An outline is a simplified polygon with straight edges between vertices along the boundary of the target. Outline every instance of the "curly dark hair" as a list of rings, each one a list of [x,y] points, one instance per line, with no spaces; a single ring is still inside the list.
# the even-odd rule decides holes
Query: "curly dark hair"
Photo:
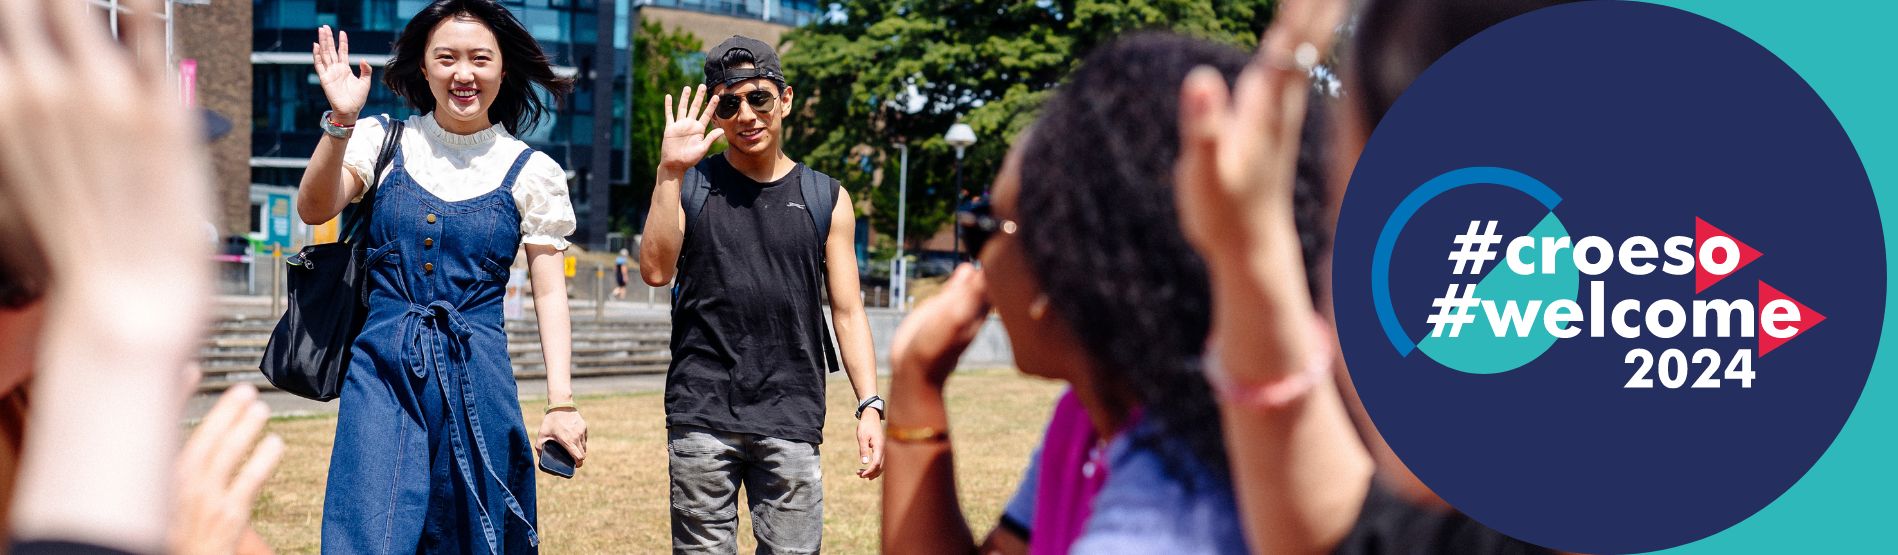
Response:
[[[436,101],[428,85],[423,67],[429,34],[441,22],[454,17],[469,17],[481,22],[495,34],[501,51],[504,74],[500,92],[488,112],[491,123],[501,123],[509,133],[518,135],[537,126],[553,108],[532,90],[535,84],[550,93],[556,104],[573,90],[574,79],[559,76],[554,72],[549,58],[540,47],[537,41],[511,12],[493,0],[435,0],[412,18],[397,39],[383,79],[385,84],[419,113],[430,113],[436,108]]]
[[[1018,211],[1022,216],[1018,237],[1053,310],[1069,323],[1100,368],[1100,397],[1112,404],[1135,403],[1153,423],[1130,438],[1158,449],[1169,472],[1196,488],[1210,484],[1201,478],[1226,476],[1227,466],[1217,407],[1199,364],[1211,323],[1211,294],[1207,269],[1182,232],[1174,200],[1173,171],[1180,143],[1178,115],[1180,88],[1186,74],[1197,66],[1211,66],[1233,82],[1251,57],[1235,47],[1170,34],[1144,33],[1125,37],[1090,54],[1048,102],[1024,148]],[[1319,225],[1323,180],[1307,173],[1298,180],[1297,215],[1306,257],[1308,283],[1316,283],[1312,268],[1325,243]],[[1191,456],[1209,473],[1191,472],[1187,457],[1159,443],[1188,446]],[[1300,172],[1323,167],[1323,158],[1315,153],[1300,157]],[[1136,407],[1111,405],[1110,409],[1129,414]],[[1118,399],[1116,391],[1130,392],[1135,399]]]

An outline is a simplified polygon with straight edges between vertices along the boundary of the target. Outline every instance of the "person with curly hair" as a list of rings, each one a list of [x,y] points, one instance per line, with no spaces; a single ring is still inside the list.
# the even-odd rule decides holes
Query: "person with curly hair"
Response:
[[[958,215],[971,253],[981,266],[959,268],[941,292],[910,316],[896,334],[893,358],[890,470],[884,493],[883,548],[890,553],[966,553],[974,544],[956,498],[942,386],[992,305],[1012,343],[1020,371],[1069,383],[1021,488],[998,529],[984,540],[983,552],[1149,552],[1238,553],[1246,550],[1235,508],[1217,407],[1199,361],[1214,311],[1206,266],[1181,231],[1173,191],[1173,163],[1180,146],[1177,121],[1179,84],[1190,68],[1203,65],[1236,77],[1249,57],[1237,48],[1168,34],[1140,34],[1118,40],[1090,54],[1048,102],[1040,118],[1011,150],[993,187],[992,203]],[[1320,205],[1308,202],[1314,226]]]

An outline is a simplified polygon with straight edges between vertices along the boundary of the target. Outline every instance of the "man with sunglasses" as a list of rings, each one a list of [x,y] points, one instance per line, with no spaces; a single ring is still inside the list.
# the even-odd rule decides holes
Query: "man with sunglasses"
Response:
[[[791,159],[782,151],[783,119],[791,114],[792,88],[786,84],[777,54],[768,44],[735,35],[712,49],[705,60],[705,84],[666,99],[667,120],[653,197],[640,249],[640,272],[645,283],[660,287],[675,280],[671,354],[666,391],[673,552],[734,552],[738,489],[745,486],[760,552],[817,553],[821,544],[823,496],[818,452],[825,414],[826,369],[836,369],[821,303],[827,297],[842,362],[857,398],[859,477],[872,480],[882,474],[883,402],[877,395],[874,353],[859,290],[852,203],[836,181]],[[707,157],[708,149],[722,137],[729,143],[724,153]]]

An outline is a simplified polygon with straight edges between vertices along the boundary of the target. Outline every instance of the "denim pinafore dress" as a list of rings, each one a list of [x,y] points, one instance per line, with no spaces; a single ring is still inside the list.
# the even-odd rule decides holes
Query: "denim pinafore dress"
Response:
[[[424,553],[536,553],[534,462],[508,355],[503,313],[504,288],[520,241],[520,215],[510,190],[534,150],[522,151],[498,188],[478,197],[449,203],[419,186],[406,171],[399,147],[377,194],[366,246],[368,316],[353,348],[351,366],[345,380],[323,511],[322,552],[355,554]]]

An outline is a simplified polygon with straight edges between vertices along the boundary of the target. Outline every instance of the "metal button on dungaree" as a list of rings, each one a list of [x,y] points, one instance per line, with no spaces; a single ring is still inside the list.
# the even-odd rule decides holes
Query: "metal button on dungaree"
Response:
[[[423,243],[425,248],[431,248],[433,244],[433,238],[425,238]]]
[[[434,266],[431,261],[431,263],[425,263],[423,266],[425,273],[432,273]]]
[[[437,220],[437,216],[433,213],[429,213],[426,217],[427,223],[434,224]]]

